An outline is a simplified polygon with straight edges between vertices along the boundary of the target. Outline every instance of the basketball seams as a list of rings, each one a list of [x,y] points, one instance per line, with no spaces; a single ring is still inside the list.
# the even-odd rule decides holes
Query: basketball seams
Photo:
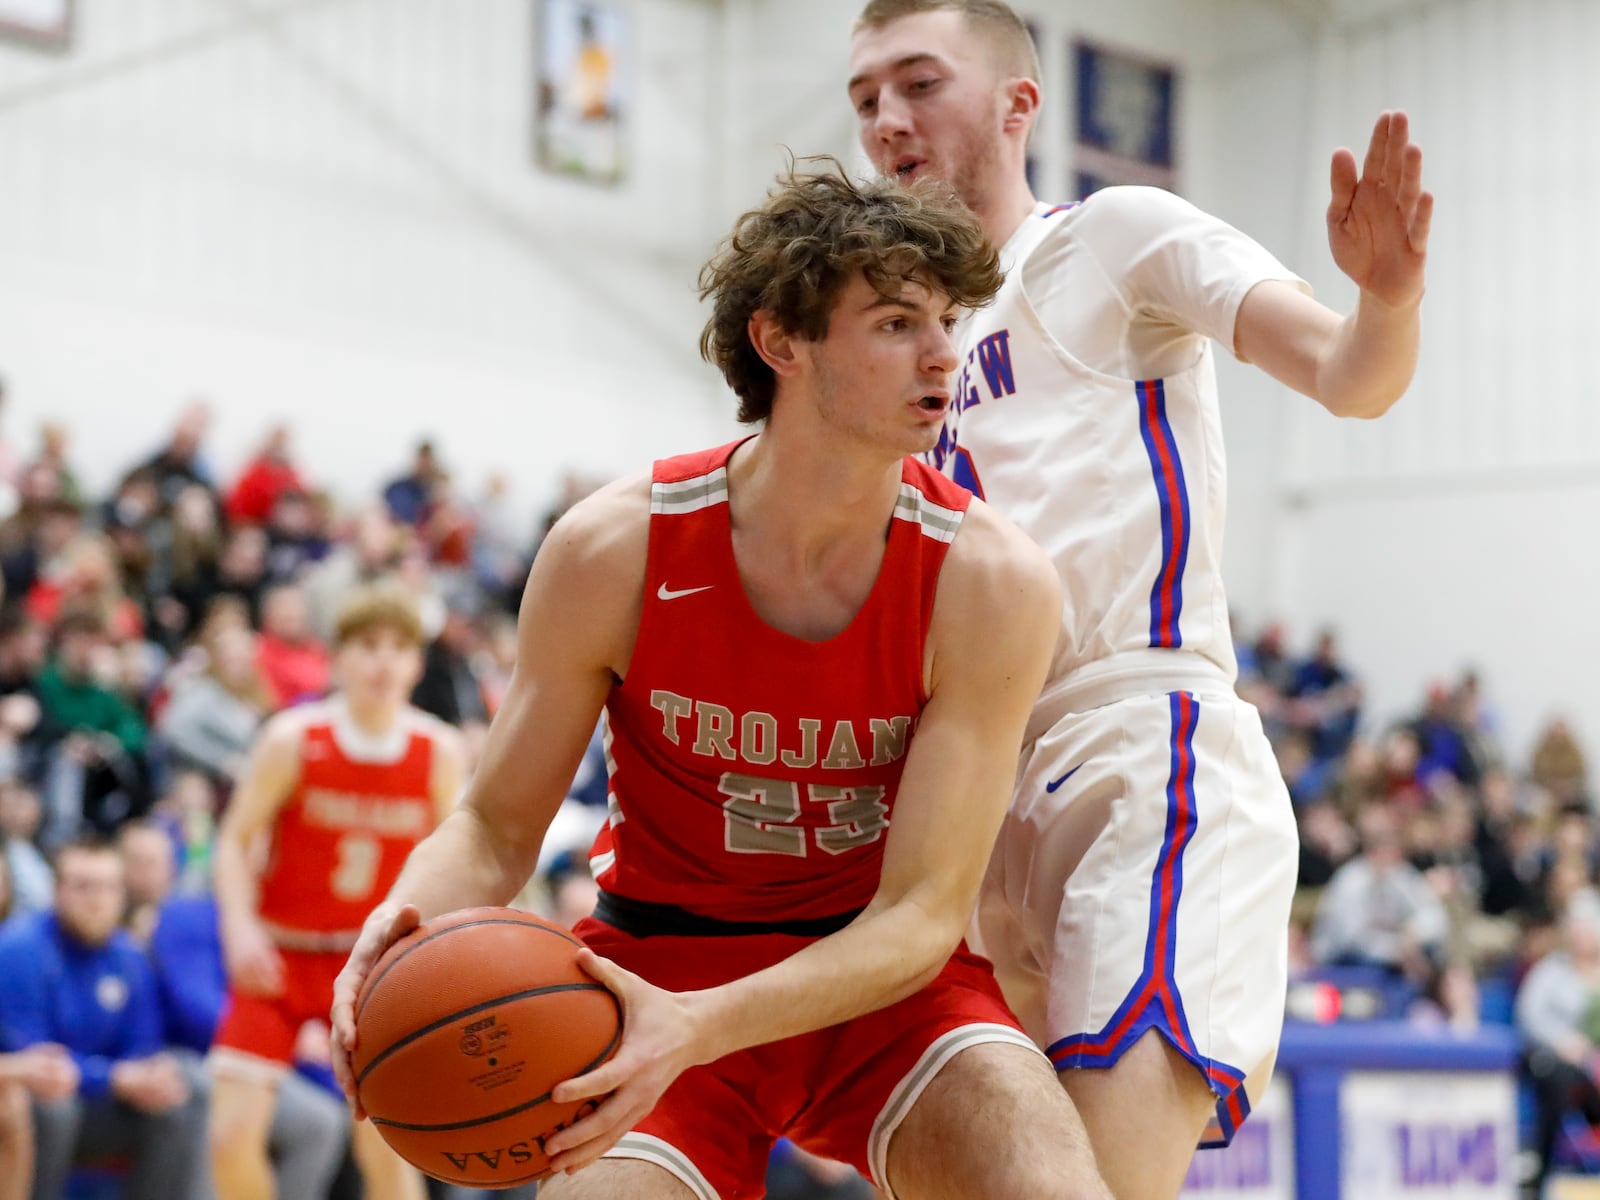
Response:
[[[552,1090],[523,1103],[496,1113],[466,1121],[440,1124],[423,1124],[392,1121],[368,1114],[373,1124],[410,1132],[451,1132],[493,1123],[529,1110],[550,1101]],[[579,1070],[573,1078],[589,1073],[607,1060],[619,1046],[622,1036],[620,1024],[610,1041],[600,1054]],[[589,988],[605,990],[602,985],[572,985],[558,989],[540,989],[545,992],[557,990],[577,990]],[[497,1181],[493,1186],[504,1186]]]
[[[354,1021],[358,1022],[378,984],[389,972],[414,951],[436,939],[456,931],[484,925],[512,925],[557,936],[580,948],[585,945],[581,940],[563,930],[554,927],[534,919],[516,919],[508,917],[486,917],[451,925],[424,935],[405,948],[383,967],[381,971],[366,982],[353,1014]]]
[[[551,994],[581,991],[610,991],[603,984],[587,982],[550,985],[500,995],[449,1014],[411,1032],[391,1043],[376,1055],[356,1076],[357,1088],[378,1065],[403,1048],[428,1035],[457,1021],[499,1006]]]

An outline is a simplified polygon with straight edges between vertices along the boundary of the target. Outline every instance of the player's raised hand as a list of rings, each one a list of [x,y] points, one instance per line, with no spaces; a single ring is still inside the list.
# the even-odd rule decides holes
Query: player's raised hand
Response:
[[[587,949],[578,952],[577,963],[616,995],[623,1009],[623,1040],[615,1055],[595,1070],[556,1086],[551,1098],[560,1104],[595,1098],[599,1107],[544,1143],[552,1172],[571,1172],[593,1163],[650,1112],[679,1073],[697,1062],[695,1022],[682,996],[654,986]]]
[[[354,1009],[356,999],[367,976],[380,957],[392,944],[408,934],[421,923],[420,911],[414,904],[394,905],[386,903],[378,906],[368,917],[345,965],[335,980],[330,1018],[331,1032],[331,1062],[336,1077],[347,1098],[356,1119],[364,1119],[365,1113],[358,1101],[350,1055],[356,1044]]]
[[[1427,238],[1433,210],[1433,195],[1422,190],[1422,149],[1409,141],[1409,120],[1404,112],[1384,112],[1378,119],[1358,179],[1355,155],[1343,147],[1333,157],[1331,175],[1332,195],[1327,217],[1330,245],[1336,263],[1361,289],[1383,303],[1396,307],[1414,303],[1422,297]]]

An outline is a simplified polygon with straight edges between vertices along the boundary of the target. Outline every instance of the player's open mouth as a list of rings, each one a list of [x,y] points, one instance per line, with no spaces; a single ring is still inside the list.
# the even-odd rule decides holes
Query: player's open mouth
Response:
[[[926,160],[912,157],[906,157],[896,161],[894,171],[897,177],[903,181],[911,179],[917,170],[925,164]]]
[[[943,394],[930,394],[920,398],[916,405],[924,411],[943,413],[948,406],[949,400],[948,396]]]

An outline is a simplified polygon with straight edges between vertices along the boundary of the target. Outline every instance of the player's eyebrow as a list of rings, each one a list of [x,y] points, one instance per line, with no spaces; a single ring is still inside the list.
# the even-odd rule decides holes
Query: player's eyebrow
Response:
[[[887,73],[893,74],[913,66],[931,62],[936,63],[941,60],[931,52],[922,51],[907,55],[890,64]],[[862,72],[852,77],[847,84],[847,92],[853,93],[857,87],[868,80],[873,72]]]
[[[869,312],[879,308],[897,308],[912,311],[920,310],[921,306],[911,301],[897,297],[887,297],[879,295],[872,301],[864,305],[860,311]]]

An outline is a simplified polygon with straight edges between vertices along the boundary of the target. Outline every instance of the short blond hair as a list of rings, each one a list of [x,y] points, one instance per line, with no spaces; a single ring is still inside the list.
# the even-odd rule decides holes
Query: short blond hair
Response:
[[[988,36],[998,55],[998,62],[1008,74],[1025,77],[1039,83],[1042,75],[1036,48],[1026,23],[1009,5],[998,0],[869,0],[854,24],[854,30],[881,28],[901,18],[933,12],[950,11],[960,13],[969,25]]]
[[[409,594],[394,585],[376,585],[357,589],[349,594],[340,608],[336,619],[334,642],[336,648],[371,631],[382,629],[390,630],[409,643],[419,647],[426,641],[417,604]]]

